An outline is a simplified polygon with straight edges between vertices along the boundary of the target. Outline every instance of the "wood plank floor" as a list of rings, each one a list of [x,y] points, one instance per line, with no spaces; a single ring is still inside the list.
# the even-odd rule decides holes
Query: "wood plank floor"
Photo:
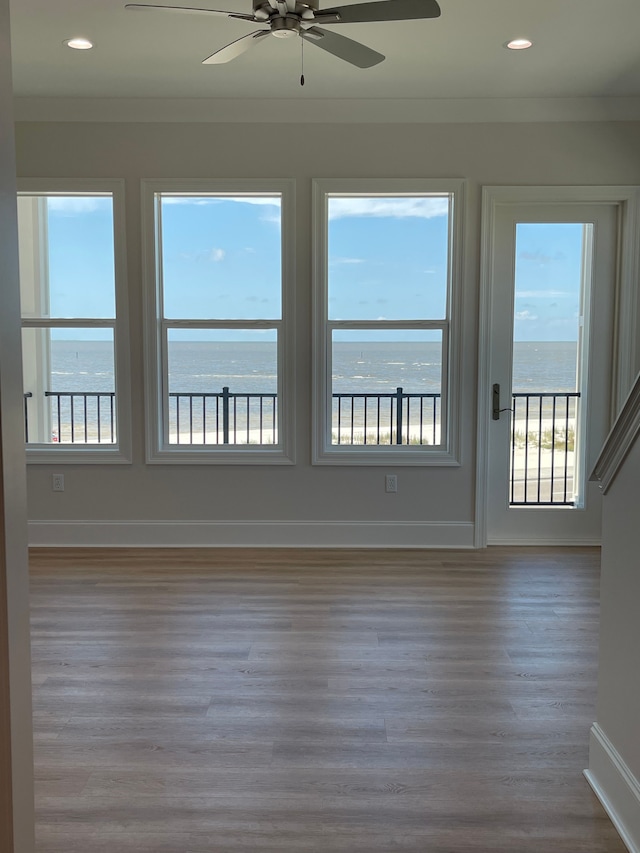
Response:
[[[392,853],[492,853],[624,853],[625,848],[582,775],[588,761],[588,733],[595,716],[598,617],[599,551],[595,549],[491,548],[484,551],[330,551],[306,550],[36,551],[32,557],[33,641],[38,853]]]

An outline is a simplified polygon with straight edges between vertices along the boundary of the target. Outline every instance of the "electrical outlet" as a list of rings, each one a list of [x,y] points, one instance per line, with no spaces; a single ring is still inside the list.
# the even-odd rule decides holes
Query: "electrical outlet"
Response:
[[[397,493],[398,490],[397,475],[393,474],[385,475],[385,491],[388,493]]]
[[[64,474],[52,474],[52,490],[55,491],[60,492],[64,491]]]

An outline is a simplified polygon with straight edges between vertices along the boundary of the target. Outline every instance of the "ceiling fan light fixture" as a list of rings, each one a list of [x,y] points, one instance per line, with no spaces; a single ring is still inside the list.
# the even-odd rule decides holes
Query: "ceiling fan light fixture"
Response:
[[[75,37],[66,40],[62,43],[66,46],[72,49],[79,50],[88,50],[93,48],[94,44],[89,40],[85,38],[81,37]]]
[[[532,42],[525,38],[519,38],[508,41],[505,45],[505,47],[511,50],[524,50],[532,47]]]

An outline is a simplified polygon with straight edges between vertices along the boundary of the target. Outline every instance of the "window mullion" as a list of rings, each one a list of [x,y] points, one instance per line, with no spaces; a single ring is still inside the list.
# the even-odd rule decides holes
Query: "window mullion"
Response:
[[[95,319],[83,318],[22,318],[22,328],[108,328],[115,329],[117,324],[116,318]]]
[[[331,330],[347,329],[378,330],[411,330],[415,329],[434,330],[442,330],[449,327],[449,322],[446,318],[441,320],[413,320],[409,321],[397,320],[384,321],[326,320],[326,326]]]
[[[162,328],[185,329],[227,329],[231,330],[236,329],[242,330],[249,329],[281,329],[283,325],[282,319],[264,320],[225,320],[203,319],[171,319],[165,318],[161,320]]]

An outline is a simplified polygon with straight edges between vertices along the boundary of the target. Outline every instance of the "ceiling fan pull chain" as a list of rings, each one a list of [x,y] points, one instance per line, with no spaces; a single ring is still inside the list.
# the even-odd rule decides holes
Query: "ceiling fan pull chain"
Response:
[[[304,40],[305,39],[301,38],[301,71],[300,84],[302,88],[305,84],[304,71]]]

